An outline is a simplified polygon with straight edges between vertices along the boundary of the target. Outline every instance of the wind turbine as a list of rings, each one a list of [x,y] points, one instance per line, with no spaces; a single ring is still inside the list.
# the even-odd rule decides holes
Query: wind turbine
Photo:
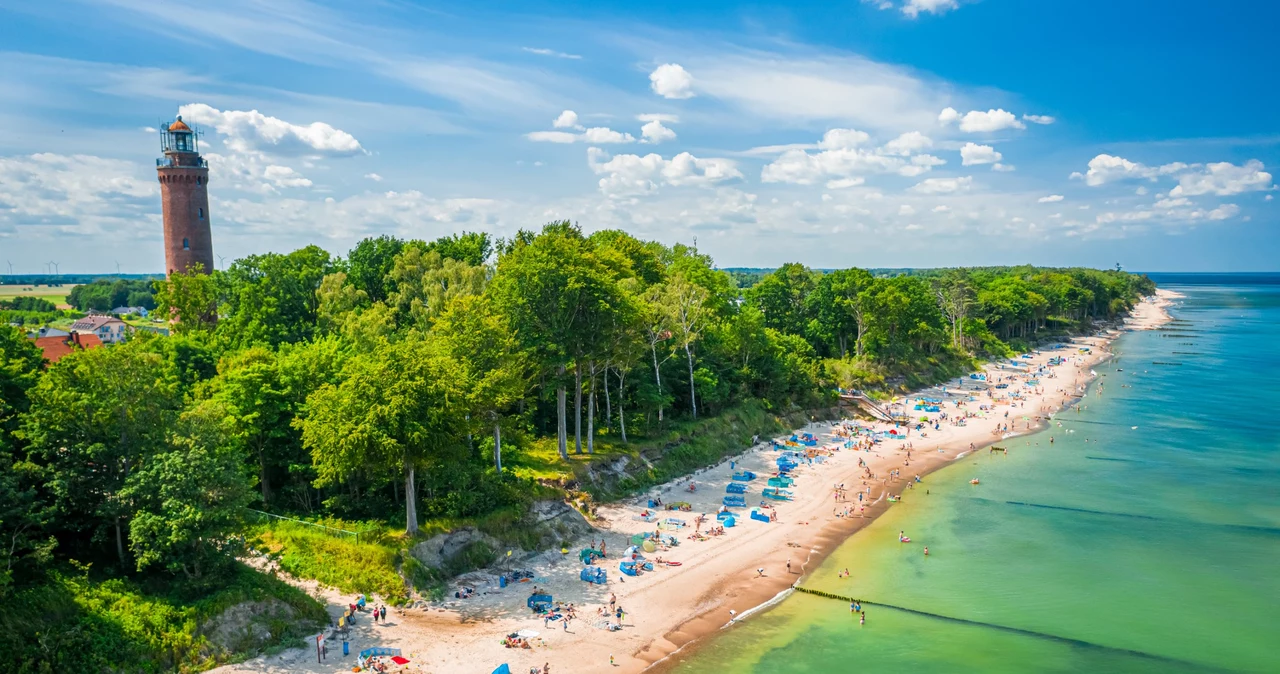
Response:
[[[8,267],[8,274],[11,275],[13,274],[13,263],[10,261],[6,260]]]
[[[219,265],[221,269],[225,269],[225,256],[218,255],[219,261]]]
[[[120,275],[120,270],[121,266],[119,262],[117,260],[115,263],[117,267],[117,275]]]
[[[60,275],[59,267],[59,263],[54,261],[50,261],[49,265],[52,265],[54,271],[54,275],[56,276]]]

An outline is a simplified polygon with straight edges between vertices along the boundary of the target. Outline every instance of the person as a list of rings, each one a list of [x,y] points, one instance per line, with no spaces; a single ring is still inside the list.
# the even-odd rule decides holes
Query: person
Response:
[[[929,554],[929,550],[927,546],[926,545],[923,549],[924,556],[928,556]]]
[[[757,578],[762,577],[763,577],[764,573],[764,569],[762,568],[758,568],[757,571]]]
[[[788,559],[786,564],[788,573],[791,573],[792,567],[792,565],[791,560]]]
[[[615,663],[614,657],[611,653],[609,657],[611,667],[612,666],[616,666]]]
[[[866,612],[862,612],[860,615],[860,625],[865,625],[866,620],[865,613]]]
[[[862,611],[860,601],[855,599],[855,609],[856,611],[860,612]]]

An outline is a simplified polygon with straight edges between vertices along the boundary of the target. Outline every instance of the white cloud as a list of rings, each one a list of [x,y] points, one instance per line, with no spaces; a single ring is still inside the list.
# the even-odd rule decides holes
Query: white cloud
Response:
[[[607,144],[630,143],[634,142],[635,138],[628,133],[615,131],[606,127],[593,127],[585,130],[582,134],[582,139],[586,142],[594,144]]]
[[[668,63],[658,66],[649,76],[652,90],[659,95],[669,99],[685,99],[694,97],[692,76],[679,64]]]
[[[1274,199],[1273,195],[1269,194],[1264,196],[1264,201],[1271,201]]]
[[[537,131],[528,133],[524,136],[529,140],[536,142],[546,142],[567,144],[576,142],[582,139],[579,134],[560,131]]]
[[[1023,114],[1022,119],[1036,124],[1045,125],[1053,124],[1056,120],[1056,117],[1045,115]]]
[[[1088,170],[1084,175],[1076,172],[1070,176],[1074,179],[1083,179],[1088,186],[1099,186],[1109,182],[1128,179],[1144,179],[1155,180],[1158,176],[1174,174],[1192,167],[1184,163],[1176,162],[1156,167],[1151,167],[1116,156],[1105,154],[1099,154],[1089,161]]]
[[[968,142],[961,148],[960,152],[962,159],[962,165],[967,166],[974,165],[991,164],[999,162],[1002,158],[1002,154],[994,149],[992,146],[982,145]]]
[[[306,178],[290,167],[279,165],[267,165],[263,171],[263,178],[276,187],[312,187],[312,180]]]
[[[916,212],[912,205],[904,204],[899,206],[898,215],[908,215],[906,216],[914,215]]]
[[[574,54],[556,51],[551,49],[543,48],[522,47],[522,50],[531,53],[544,56],[550,56],[558,58],[577,60],[582,58],[582,56]]]
[[[563,131],[538,131],[524,134],[528,140],[536,142],[546,142],[562,144],[569,144],[577,142],[584,142],[594,144],[620,144],[633,143],[636,139],[629,133],[621,132],[605,127],[594,127],[585,129],[580,133],[574,133]]]
[[[1168,198],[1155,201],[1155,208],[1168,209],[1191,206],[1192,202],[1186,198]]]
[[[567,128],[581,128],[578,123],[579,119],[577,114],[571,110],[564,110],[553,122],[553,127],[558,129]]]
[[[896,174],[912,177],[928,172],[932,167],[945,164],[945,160],[926,154],[907,156],[915,149],[932,145],[930,140],[919,133],[907,133],[877,149],[869,148],[870,135],[862,131],[843,128],[829,129],[816,145],[820,152],[810,153],[804,150],[815,146],[806,145],[789,146],[772,162],[764,167],[761,174],[761,181],[808,185],[826,181],[833,182],[866,174]]]
[[[676,133],[671,129],[663,125],[661,121],[655,119],[646,123],[642,127],[642,142],[657,144],[663,142],[673,140],[677,137]]]
[[[645,113],[636,115],[636,121],[647,122],[656,121],[666,123],[679,123],[680,119],[678,115],[665,113]]]
[[[985,112],[974,110],[961,116],[954,108],[947,107],[939,115],[937,120],[945,125],[958,121],[960,130],[969,133],[980,133],[997,131],[1009,128],[1024,129],[1025,125],[1013,114],[1002,109],[991,109]]]
[[[932,147],[933,144],[931,139],[918,131],[910,131],[902,134],[895,139],[885,144],[882,149],[885,153],[905,156]]]
[[[848,178],[829,180],[826,184],[827,189],[843,189],[851,187],[859,186],[865,183],[865,178],[859,177]]]
[[[147,172],[136,162],[81,155],[41,153],[27,156],[0,157],[0,236],[9,227],[50,227],[65,233],[109,233],[113,236],[154,236],[160,231],[156,227],[159,188],[154,173]]]
[[[1135,194],[1139,196],[1144,196],[1148,193],[1148,189],[1144,186],[1140,186],[1135,189]]]
[[[850,149],[858,147],[869,141],[870,137],[866,132],[852,129],[838,128],[828,130],[818,144],[819,149],[830,150]]]
[[[593,172],[603,176],[598,183],[602,193],[612,197],[629,196],[652,193],[661,185],[682,186],[708,186],[735,179],[741,179],[742,175],[732,160],[717,158],[697,158],[687,152],[681,153],[667,160],[654,153],[643,156],[632,154],[622,154],[611,156],[604,149],[588,148],[588,163]]]
[[[1234,195],[1250,191],[1260,191],[1272,189],[1272,175],[1264,170],[1263,162],[1253,159],[1240,166],[1225,162],[1207,164],[1203,171],[1183,173],[1179,178],[1179,184],[1169,191],[1171,197],[1211,194],[1222,196]]]
[[[938,205],[933,208],[931,212],[938,213],[944,213],[950,211],[950,207],[946,205]]]
[[[1037,203],[1049,203],[1060,202],[1064,200],[1064,196],[1055,194],[1039,198]]]
[[[932,178],[924,180],[909,189],[909,190],[925,194],[949,194],[969,190],[972,184],[972,177],[960,177],[956,178]]]
[[[220,182],[224,181],[234,189],[265,195],[279,194],[282,188],[304,188],[313,186],[312,181],[290,167],[274,163],[272,159],[262,152],[239,152],[224,155],[219,153],[208,153],[204,155],[210,166],[210,171]]]
[[[747,114],[784,122],[791,126],[826,124],[871,129],[897,134],[906,129],[923,129],[934,123],[936,112],[945,102],[948,84],[921,77],[916,71],[849,55],[794,54],[723,49],[708,52],[702,58],[685,58],[686,64],[697,73],[697,94],[733,104]]]
[[[1000,163],[998,162],[992,165],[992,170],[999,172],[1012,172],[1016,170],[1016,166]]]
[[[957,9],[959,6],[957,0],[906,0],[903,4],[901,10],[903,14],[912,19],[918,18],[921,13],[941,14],[948,10]]]
[[[322,122],[300,125],[262,114],[256,110],[244,111],[222,111],[205,104],[194,103],[181,106],[178,113],[187,121],[212,127],[222,136],[227,147],[236,152],[267,151],[278,154],[295,155],[349,156],[363,153],[364,149],[352,135]]]
[[[383,177],[376,173],[366,173],[364,177],[375,182],[381,182],[383,179]]]

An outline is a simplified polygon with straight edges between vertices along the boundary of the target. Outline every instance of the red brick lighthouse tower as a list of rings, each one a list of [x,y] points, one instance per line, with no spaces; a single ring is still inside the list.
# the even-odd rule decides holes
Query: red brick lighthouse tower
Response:
[[[163,158],[157,159],[157,172],[161,186],[164,238],[167,276],[175,272],[190,272],[199,265],[204,273],[210,273],[214,269],[207,187],[208,179],[207,162],[199,155],[197,134],[179,117],[161,133]]]

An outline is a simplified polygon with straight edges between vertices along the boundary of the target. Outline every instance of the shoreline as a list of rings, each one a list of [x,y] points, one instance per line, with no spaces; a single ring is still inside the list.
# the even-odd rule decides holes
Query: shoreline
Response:
[[[403,672],[488,674],[504,662],[520,674],[548,663],[555,674],[601,672],[661,674],[673,670],[711,636],[780,602],[835,549],[889,508],[888,493],[912,494],[904,485],[1002,440],[991,430],[1007,419],[1011,434],[1020,437],[1044,430],[1049,415],[1074,403],[1093,378],[1088,368],[1110,357],[1109,343],[1127,331],[1157,328],[1171,319],[1165,309],[1179,294],[1158,288],[1156,295],[1139,303],[1120,325],[1065,342],[1091,350],[1043,351],[1020,363],[1026,370],[993,363],[982,366],[989,378],[1023,376],[1055,355],[1069,355],[1072,362],[1059,366],[1036,394],[1027,394],[1017,416],[997,418],[996,406],[958,427],[945,422],[938,430],[910,431],[907,441],[889,439],[867,450],[842,449],[831,454],[823,465],[798,467],[792,500],[775,503],[779,521],[764,523],[743,518],[723,535],[700,541],[690,536],[695,514],[705,512],[712,521],[734,467],[759,473],[745,502],[754,503],[778,453],[763,442],[734,457],[625,501],[600,506],[603,522],[593,524],[590,540],[603,539],[612,555],[599,564],[609,573],[607,586],[580,582],[576,550],[588,543],[580,539],[567,557],[553,550],[517,564],[534,572],[536,584],[579,609],[567,631],[558,622],[549,627],[524,607],[528,584],[500,589],[495,576],[484,571],[463,575],[449,586],[471,586],[479,591],[474,598],[394,610],[386,624],[374,626],[366,618],[352,628],[352,652],[371,646],[399,647],[412,662]],[[665,502],[690,501],[692,512],[662,511],[660,516],[684,519],[690,526],[660,532],[677,538],[679,545],[645,555],[683,562],[677,567],[661,566],[636,578],[618,573],[617,556],[633,534],[654,530],[654,524],[637,520],[646,500],[656,495]],[[221,674],[276,672],[350,672],[354,657],[344,659],[331,648],[325,663],[317,663],[314,649],[296,649],[212,670]],[[871,490],[864,514],[840,518],[835,512],[858,501],[834,503],[834,485]],[[612,593],[626,612],[621,631],[604,630],[596,607],[607,606]],[[540,632],[532,649],[504,649],[501,637],[523,629]],[[331,615],[350,601],[350,597],[299,582],[328,604]],[[963,395],[984,396],[973,404],[986,403],[987,382],[961,379]],[[820,445],[833,443],[831,423],[812,423],[801,429],[818,435]],[[904,396],[905,402],[919,395],[948,397],[933,387]],[[875,477],[866,481],[858,460],[864,460]],[[885,476],[893,468],[903,471],[895,480]],[[684,486],[695,480],[699,489],[692,493]],[[862,424],[880,430],[892,424]]]

